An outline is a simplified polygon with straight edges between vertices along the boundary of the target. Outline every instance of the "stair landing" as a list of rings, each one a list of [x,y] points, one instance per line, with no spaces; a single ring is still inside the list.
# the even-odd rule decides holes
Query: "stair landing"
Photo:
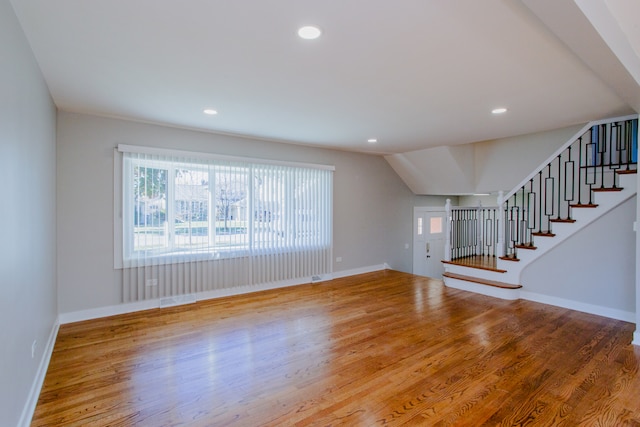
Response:
[[[445,264],[458,265],[466,267],[475,268],[485,270],[498,272],[503,273],[507,270],[499,269],[497,267],[497,258],[493,256],[479,255],[475,255],[471,256],[459,258],[449,261],[441,261]]]

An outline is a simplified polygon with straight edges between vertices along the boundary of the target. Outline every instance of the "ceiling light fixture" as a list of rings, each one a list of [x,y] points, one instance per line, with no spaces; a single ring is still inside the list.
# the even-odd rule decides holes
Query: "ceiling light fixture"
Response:
[[[209,115],[217,115],[218,113],[215,109],[207,108],[203,110],[203,113]]]
[[[508,109],[500,107],[502,108],[496,108],[492,110],[492,114],[502,114],[508,111],[506,110]]]
[[[298,33],[299,37],[309,40],[317,39],[321,35],[321,31],[318,27],[312,26],[306,26],[299,28]]]
[[[367,142],[373,144],[378,142],[377,139],[373,138],[371,138],[367,140]]]

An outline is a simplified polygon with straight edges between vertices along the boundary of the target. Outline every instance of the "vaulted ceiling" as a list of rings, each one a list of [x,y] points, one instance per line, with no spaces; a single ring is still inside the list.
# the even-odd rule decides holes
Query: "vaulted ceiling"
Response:
[[[35,54],[56,106],[65,110],[294,143],[381,154],[400,153],[431,147],[460,144],[547,130],[611,116],[631,113],[640,107],[638,84],[628,66],[640,57],[633,48],[636,26],[618,20],[613,35],[606,35],[607,22],[593,23],[602,11],[586,11],[583,0],[201,0],[120,0],[98,1],[74,0],[12,0],[13,6]],[[626,15],[622,0],[601,1],[608,19]],[[317,40],[303,40],[296,35],[302,25],[317,25],[323,32]],[[619,36],[623,39],[615,44],[627,53],[622,54],[609,42]],[[493,115],[492,108],[507,107],[506,114]],[[215,108],[217,115],[203,115],[204,108]]]

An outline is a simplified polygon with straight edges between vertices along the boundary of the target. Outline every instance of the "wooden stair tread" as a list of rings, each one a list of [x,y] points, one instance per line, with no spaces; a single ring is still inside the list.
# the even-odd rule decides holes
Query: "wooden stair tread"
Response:
[[[450,261],[442,260],[442,263],[452,265],[454,265],[496,272],[501,273],[506,273],[506,270],[498,269],[495,265],[495,257],[479,256],[471,256],[467,257],[459,258]]]
[[[570,207],[573,208],[596,208],[600,205],[596,204],[590,203],[588,204],[571,204]]]
[[[624,174],[637,174],[637,169],[633,169],[629,170],[616,170],[616,173],[619,174],[623,175]]]
[[[497,281],[470,276],[447,272],[442,275],[445,277],[472,282],[495,287],[506,289],[521,289],[523,285],[511,284],[504,282]]]
[[[556,235],[550,231],[541,231],[539,232],[531,232],[532,236],[545,237],[555,237]]]
[[[575,219],[565,218],[553,218],[549,220],[549,222],[554,223],[575,223],[576,221]]]
[[[529,244],[521,244],[515,245],[516,248],[521,249],[531,250],[535,250],[538,248],[531,243],[527,243]]]
[[[592,188],[591,191],[596,192],[618,192],[623,190],[623,188],[621,187],[617,187],[613,188]]]
[[[516,257],[513,255],[505,255],[507,256],[499,257],[499,259],[507,261],[519,262],[520,260]]]

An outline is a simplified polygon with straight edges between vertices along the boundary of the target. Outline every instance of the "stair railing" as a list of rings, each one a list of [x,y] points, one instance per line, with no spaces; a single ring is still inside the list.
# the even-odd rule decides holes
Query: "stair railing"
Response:
[[[618,187],[618,174],[634,170],[637,166],[637,149],[638,115],[589,123],[518,186],[498,201],[503,220],[503,234],[500,239],[499,256],[504,259],[517,259],[518,249],[535,247],[534,239],[538,236],[553,236],[553,223],[564,222],[573,222],[572,209],[578,207],[595,207],[592,195],[594,191],[615,191]]]
[[[447,219],[447,240],[445,244],[445,261],[474,256],[480,256],[495,257],[499,248],[498,239],[500,216],[498,207],[485,207],[480,203],[474,207],[453,207],[448,199],[445,207]]]
[[[507,194],[499,193],[497,207],[452,207],[449,199],[446,205],[447,223],[445,249],[445,261],[474,256],[488,256],[517,260],[518,249],[535,247],[535,238],[539,236],[553,236],[553,224],[561,222],[575,222],[571,216],[573,208],[590,208],[596,206],[593,201],[593,191],[614,191],[619,188],[617,175],[637,169],[638,143],[638,114],[617,118],[591,122],[581,129],[538,168]]]

